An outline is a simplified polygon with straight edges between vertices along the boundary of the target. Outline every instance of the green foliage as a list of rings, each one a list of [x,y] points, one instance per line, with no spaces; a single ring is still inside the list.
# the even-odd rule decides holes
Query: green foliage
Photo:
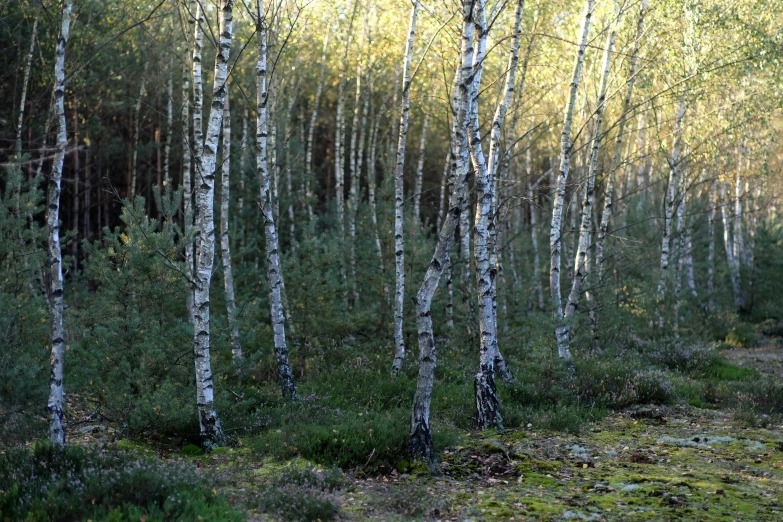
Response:
[[[95,408],[120,425],[126,436],[136,436],[149,433],[191,435],[198,433],[197,418],[192,393],[192,330],[184,316],[186,291],[179,254],[182,246],[175,243],[171,232],[145,216],[143,198],[137,198],[133,206],[126,205],[121,216],[125,225],[123,229],[104,230],[103,247],[97,242],[83,245],[89,256],[85,276],[94,289],[83,303],[75,319],[79,326],[66,361],[68,384]]]
[[[731,329],[728,333],[725,339],[725,342],[730,345],[737,348],[749,348],[756,342],[757,335],[752,325],[741,323]]]
[[[29,450],[8,450],[0,458],[0,520],[25,520],[31,522],[57,520],[83,520],[87,519],[112,521],[131,520],[163,521],[174,520],[195,520],[200,516],[206,519],[224,522],[244,520],[243,515],[206,486],[193,472],[190,467],[139,459],[127,453],[92,453],[76,447],[63,448],[41,445]]]
[[[50,331],[51,326],[46,298],[45,278],[46,254],[45,245],[46,233],[32,217],[43,209],[43,195],[36,181],[22,181],[20,170],[13,165],[5,168],[5,186],[0,196],[0,328],[3,338],[0,354],[0,414],[5,418],[0,427],[0,438],[10,442],[18,437],[20,441],[29,440],[28,429],[39,429],[39,413],[46,402]]]
[[[344,475],[337,469],[318,470],[308,465],[301,466],[291,463],[270,478],[254,502],[257,509],[266,513],[277,515],[286,520],[306,521],[329,520],[335,519],[339,512],[339,506],[328,494],[340,488],[345,482]]]

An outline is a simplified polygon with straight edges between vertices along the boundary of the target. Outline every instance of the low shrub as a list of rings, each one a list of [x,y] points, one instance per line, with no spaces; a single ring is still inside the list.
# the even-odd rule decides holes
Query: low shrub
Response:
[[[725,342],[736,348],[748,348],[754,345],[757,337],[757,333],[751,325],[745,324],[738,324],[729,331],[726,337]]]
[[[197,520],[199,516],[214,521],[226,522],[244,520],[243,514],[205,485],[189,467],[142,459],[120,452],[97,454],[75,447],[64,448],[41,445],[31,450],[8,450],[0,459],[0,520],[24,520],[29,522],[59,520],[144,520],[148,522],[170,520]]]

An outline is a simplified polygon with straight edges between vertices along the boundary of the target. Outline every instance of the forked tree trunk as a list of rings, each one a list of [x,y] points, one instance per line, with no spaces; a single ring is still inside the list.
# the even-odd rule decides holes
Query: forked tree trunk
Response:
[[[405,280],[404,249],[404,187],[403,183],[404,165],[410,107],[411,65],[419,4],[419,0],[414,0],[411,13],[406,49],[403,66],[403,79],[400,122],[398,143],[396,152],[395,175],[395,226],[394,230],[395,246],[395,290],[394,323],[395,351],[392,367],[392,372],[394,376],[400,372],[405,355],[405,342],[403,328]]]
[[[463,81],[469,89],[468,100],[468,122],[470,156],[475,175],[475,181],[477,192],[474,221],[474,256],[476,267],[480,353],[479,368],[474,379],[477,424],[481,430],[493,427],[502,429],[502,417],[499,410],[499,401],[494,380],[496,354],[500,353],[497,346],[497,327],[493,304],[492,285],[493,272],[496,267],[490,265],[489,252],[489,221],[492,203],[492,186],[488,166],[482,150],[481,135],[478,113],[478,103],[483,66],[486,50],[488,27],[486,19],[484,0],[472,0],[473,7],[466,17],[475,27],[475,44],[472,57],[463,56]]]
[[[590,158],[587,167],[587,177],[583,201],[581,207],[581,220],[574,264],[574,271],[571,288],[561,323],[557,330],[558,351],[562,353],[570,351],[568,346],[570,330],[570,323],[577,311],[584,281],[587,275],[588,259],[593,227],[594,197],[595,180],[597,175],[599,155],[603,137],[602,123],[607,100],[608,83],[616,31],[621,19],[621,12],[615,3],[616,8],[615,19],[606,40],[603,57],[601,82],[599,88],[594,117],[594,125]]]
[[[214,384],[211,363],[211,343],[210,320],[211,311],[210,286],[214,264],[215,246],[214,203],[216,163],[221,127],[228,89],[227,84],[233,25],[233,0],[221,0],[220,6],[221,20],[218,47],[215,59],[212,100],[206,135],[201,153],[196,159],[195,183],[198,214],[196,218],[196,285],[194,299],[194,349],[196,372],[196,384],[201,437],[205,446],[211,448],[222,444],[225,439],[214,402]]]
[[[657,290],[658,306],[658,327],[663,328],[663,317],[660,310],[664,300],[669,263],[670,246],[674,213],[679,182],[679,157],[682,134],[682,124],[685,114],[686,100],[683,94],[676,118],[674,140],[665,206],[665,221],[664,234],[662,240],[660,263],[660,277]]]
[[[223,147],[221,189],[220,226],[221,250],[226,298],[227,316],[229,324],[232,356],[236,364],[242,357],[242,352],[236,307],[229,233],[230,183],[231,146],[231,125],[229,95],[229,84],[226,83],[225,105],[223,115]]]
[[[63,385],[65,346],[63,320],[63,287],[62,256],[59,233],[59,214],[62,172],[67,143],[67,134],[65,109],[64,104],[66,79],[65,72],[65,56],[70,30],[72,0],[64,0],[62,5],[60,30],[56,44],[54,73],[55,77],[54,93],[55,99],[55,110],[58,123],[56,150],[49,182],[47,213],[50,296],[51,330],[50,391],[47,406],[50,417],[49,439],[53,445],[60,446],[65,445],[65,433],[63,424],[64,412],[64,396]]]
[[[563,312],[560,285],[561,253],[561,234],[563,207],[572,151],[571,134],[574,112],[581,73],[594,4],[594,0],[587,0],[582,31],[576,55],[568,99],[566,105],[560,143],[560,159],[559,172],[555,189],[550,234],[550,288],[553,310],[555,318],[558,322],[562,322]],[[558,353],[561,358],[568,361],[571,357],[570,351],[567,345],[558,341]]]
[[[275,353],[283,396],[293,400],[298,397],[289,360],[285,326],[286,320],[282,298],[282,278],[277,229],[274,217],[271,189],[271,178],[268,167],[267,150],[268,121],[267,108],[268,95],[267,88],[267,27],[263,0],[258,0],[257,15],[258,54],[256,71],[257,77],[257,127],[256,131],[257,149],[257,172],[260,189],[261,206],[264,222],[268,271],[268,283],[270,295],[270,309]]]

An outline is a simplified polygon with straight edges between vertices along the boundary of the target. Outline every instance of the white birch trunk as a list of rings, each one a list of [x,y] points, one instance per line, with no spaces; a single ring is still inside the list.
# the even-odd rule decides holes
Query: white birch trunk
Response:
[[[480,429],[486,429],[491,427],[502,428],[502,420],[494,379],[496,354],[498,353],[496,320],[493,303],[492,282],[494,267],[490,265],[489,250],[489,221],[492,204],[492,187],[489,170],[481,145],[481,134],[478,113],[478,102],[488,30],[486,19],[484,0],[473,0],[473,8],[467,19],[475,25],[475,44],[472,59],[463,59],[463,81],[469,89],[468,100],[468,121],[470,156],[475,175],[477,194],[474,221],[474,256],[476,267],[480,352],[480,364],[474,380],[477,412],[477,423]]]
[[[429,124],[429,114],[427,111],[424,118],[419,145],[419,151],[414,188],[413,199],[414,204],[412,229],[415,230],[419,225],[420,219],[421,199],[421,195],[423,183],[423,175],[425,155],[425,149],[427,129]]]
[[[363,148],[365,137],[365,129],[368,107],[368,99],[362,100],[361,77],[362,71],[360,65],[357,69],[356,94],[351,134],[351,156],[350,160],[351,172],[348,207],[348,224],[350,241],[349,248],[349,263],[351,274],[351,287],[354,307],[358,307],[359,301],[359,296],[356,269],[356,222],[359,199],[359,185],[361,174]]]
[[[431,303],[445,267],[450,265],[449,254],[452,241],[464,207],[468,204],[466,187],[468,175],[467,168],[459,168],[460,147],[468,144],[455,139],[453,146],[452,190],[449,202],[449,208],[445,215],[443,226],[439,231],[434,254],[425,274],[424,279],[415,299],[419,349],[419,365],[416,390],[412,411],[408,450],[410,455],[415,458],[423,458],[432,469],[435,463],[435,456],[430,425],[430,408],[437,358],[437,354],[431,316]],[[458,92],[454,96],[454,128],[465,129],[467,122],[467,106],[470,89],[467,79],[464,75]],[[472,54],[472,35],[473,31],[472,4],[475,0],[464,1],[464,8],[462,51],[463,56]],[[472,69],[469,59],[465,73],[469,74]]]
[[[743,231],[743,207],[742,203],[743,193],[743,189],[742,180],[744,163],[746,152],[746,144],[744,139],[738,155],[738,168],[735,180],[735,189],[734,194],[735,200],[735,206],[733,219],[734,233],[733,255],[740,265],[747,264],[746,254]]]
[[[16,161],[21,162],[22,146],[22,133],[24,116],[27,93],[37,34],[38,18],[37,14],[34,19],[29,50],[27,54],[26,63],[23,76],[22,88],[16,130],[15,153]]]
[[[436,216],[436,230],[440,230],[442,222],[444,218],[444,208],[443,210],[446,194],[446,187],[450,170],[451,159],[450,161],[451,151],[448,150],[444,164],[444,169],[441,178],[438,208]]]
[[[344,170],[345,164],[345,102],[346,78],[351,37],[351,30],[353,18],[347,23],[344,38],[345,47],[339,76],[336,115],[335,144],[335,183],[339,249],[342,253],[345,246],[345,213],[344,190],[345,174]],[[340,271],[343,288],[344,306],[348,310],[347,288],[348,282],[345,257],[340,255]]]
[[[173,133],[173,125],[174,111],[173,113],[174,96],[173,75],[172,64],[170,63],[168,75],[169,75],[167,83],[167,103],[166,126],[166,139],[164,147],[164,186],[170,186],[171,182],[170,165],[170,156]]]
[[[671,163],[665,207],[665,221],[664,234],[662,240],[660,263],[660,278],[658,283],[657,294],[659,307],[663,305],[669,262],[670,246],[674,213],[676,203],[677,189],[679,185],[679,160],[680,144],[682,136],[682,123],[685,115],[686,101],[684,94],[681,99],[676,119]],[[663,328],[663,319],[659,309],[658,314],[659,327]]]
[[[721,209],[724,233],[723,233],[725,250],[734,299],[734,309],[737,313],[744,304],[744,297],[742,293],[739,262],[734,255],[734,248],[731,236],[731,219],[729,213],[730,200],[727,196],[727,191],[726,182],[721,182]]]
[[[67,134],[64,98],[66,81],[65,70],[65,56],[70,30],[72,0],[64,0],[62,4],[60,32],[56,44],[54,73],[55,77],[54,93],[55,97],[55,108],[58,125],[56,148],[48,190],[47,222],[50,288],[51,338],[50,381],[50,391],[47,406],[50,417],[49,439],[54,446],[61,446],[65,444],[65,433],[63,424],[64,412],[64,392],[63,385],[65,348],[63,318],[63,285],[62,256],[59,233],[60,226],[59,214],[62,172],[67,143]]]
[[[183,62],[182,97],[181,115],[183,156],[182,165],[183,205],[184,221],[183,231],[187,234],[193,225],[193,211],[192,204],[193,200],[192,177],[191,145],[190,136],[191,127],[190,112],[190,91],[189,78],[190,72],[187,64]],[[187,241],[184,248],[185,262],[185,273],[188,280],[188,289],[186,305],[189,324],[194,325],[194,289],[193,280],[194,258],[194,245],[192,241]]]
[[[224,278],[224,286],[226,297],[227,316],[230,330],[230,339],[232,354],[235,363],[241,360],[242,352],[236,308],[229,232],[230,182],[231,142],[231,125],[229,95],[229,83],[225,87],[226,91],[223,118],[223,147],[221,189],[220,224],[221,249]]]
[[[590,158],[587,167],[587,177],[585,191],[581,211],[581,219],[579,235],[574,264],[574,271],[571,288],[561,323],[557,332],[558,352],[564,353],[569,351],[570,324],[577,310],[582,290],[582,286],[587,275],[588,256],[591,243],[595,180],[597,175],[599,154],[603,136],[602,121],[607,102],[607,93],[612,56],[617,27],[622,15],[616,3],[615,19],[606,40],[603,56],[602,67],[602,75],[594,117],[594,126]]]
[[[679,338],[679,319],[681,284],[685,266],[686,246],[684,234],[685,230],[685,193],[684,172],[680,179],[680,187],[679,191],[681,195],[679,204],[677,205],[676,216],[677,221],[676,226],[676,237],[674,238],[676,259],[674,288],[673,293],[673,325],[672,329],[674,338]]]
[[[578,89],[593,9],[594,0],[587,0],[582,31],[577,49],[569,94],[565,110],[563,128],[560,141],[560,158],[559,173],[554,195],[552,219],[550,231],[550,288],[553,311],[557,322],[562,322],[563,312],[560,285],[561,253],[561,236],[563,205],[565,198],[566,183],[568,178],[572,150],[571,139],[571,131]],[[566,343],[561,342],[558,334],[558,354],[563,359],[569,361],[571,357],[570,351]]]
[[[683,217],[681,244],[682,270],[684,274],[687,287],[693,297],[697,297],[695,286],[693,255],[691,231],[688,221],[688,214],[687,209],[690,197],[685,176],[682,183],[682,204],[681,202]]]
[[[267,150],[268,121],[267,110],[268,95],[267,90],[267,30],[263,0],[258,0],[257,13],[258,54],[256,71],[257,77],[257,128],[256,132],[257,148],[257,172],[260,188],[260,194],[264,223],[268,269],[268,281],[270,296],[270,311],[273,330],[274,348],[283,396],[295,400],[297,396],[293,375],[289,361],[285,326],[286,320],[282,298],[282,278],[277,231],[274,217],[270,175],[268,167]]]
[[[405,280],[404,249],[404,187],[403,182],[404,164],[410,107],[411,65],[419,4],[419,0],[414,0],[412,7],[404,60],[403,65],[403,79],[399,135],[396,153],[395,176],[395,294],[394,321],[395,353],[391,371],[395,376],[400,372],[405,355],[405,342],[403,328]]]
[[[227,93],[229,58],[232,40],[233,0],[221,0],[220,11],[222,15],[219,42],[215,60],[212,101],[206,134],[200,155],[196,159],[195,187],[198,213],[196,219],[196,285],[194,299],[194,347],[197,395],[201,436],[207,448],[223,444],[224,436],[214,402],[214,385],[211,365],[210,304],[210,286],[214,264],[215,248],[214,203],[216,162],[222,121]],[[198,61],[194,55],[194,64]]]

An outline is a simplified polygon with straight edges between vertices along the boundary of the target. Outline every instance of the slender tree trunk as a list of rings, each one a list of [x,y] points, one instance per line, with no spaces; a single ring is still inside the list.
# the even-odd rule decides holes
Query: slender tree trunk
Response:
[[[70,30],[71,13],[73,4],[72,0],[64,0],[62,6],[60,30],[56,45],[54,74],[55,78],[54,92],[56,117],[59,125],[56,144],[56,151],[49,182],[47,214],[49,267],[50,275],[50,311],[52,319],[51,331],[50,390],[47,406],[50,417],[49,437],[52,444],[61,446],[65,444],[65,433],[63,424],[64,412],[64,398],[63,381],[65,348],[63,318],[63,290],[62,257],[59,234],[59,212],[62,172],[67,143],[67,133],[64,97],[66,81],[65,70],[65,56]]]
[[[446,194],[446,187],[448,180],[449,170],[451,163],[451,151],[449,150],[446,156],[443,173],[441,178],[438,207],[436,215],[436,230],[440,230],[443,218],[444,218],[444,208],[443,210]]]
[[[354,112],[352,123],[350,153],[350,165],[351,169],[348,208],[348,224],[350,240],[349,249],[349,263],[351,275],[351,288],[354,307],[358,307],[359,299],[356,270],[356,220],[358,211],[359,195],[359,182],[361,175],[361,169],[366,120],[367,114],[367,102],[362,100],[361,77],[362,73],[361,64],[357,69],[356,94]]]
[[[538,236],[538,210],[535,198],[535,187],[528,181],[528,196],[530,203],[530,217],[531,239],[533,250],[533,272],[532,277],[533,281],[532,286],[533,292],[537,297],[537,306],[540,311],[544,311],[544,302],[543,287],[540,274],[541,274],[540,250]],[[526,154],[526,162],[528,166],[528,176],[530,179],[530,148]]]
[[[294,203],[296,199],[293,190],[292,167],[292,162],[290,148],[291,137],[293,132],[290,117],[297,99],[295,94],[290,96],[287,111],[288,118],[286,120],[284,142],[284,159],[285,163],[284,167],[288,200],[287,211],[289,222],[289,236],[290,250],[292,254],[296,252],[296,229]]]
[[[734,309],[737,313],[744,304],[744,297],[742,293],[739,262],[734,255],[734,248],[731,237],[731,221],[729,213],[730,200],[727,196],[727,184],[725,181],[721,183],[721,209],[724,233],[723,232],[725,250],[734,299]]]
[[[561,251],[561,236],[563,205],[565,198],[566,184],[568,177],[572,150],[571,139],[571,131],[577,95],[594,3],[594,0],[587,0],[582,31],[576,54],[569,95],[565,110],[563,128],[560,141],[560,158],[559,173],[554,195],[552,218],[550,233],[550,288],[553,311],[557,321],[561,323],[563,316],[560,285]],[[557,335],[558,339],[558,353],[561,358],[569,361],[571,357],[570,351],[567,344],[560,341],[561,335]]]
[[[268,95],[267,88],[267,26],[263,0],[258,0],[257,9],[258,60],[256,69],[257,79],[257,128],[256,132],[257,150],[257,170],[264,223],[268,269],[268,280],[270,296],[271,321],[273,326],[274,349],[278,367],[278,372],[283,396],[293,400],[298,397],[289,360],[285,326],[286,320],[282,298],[282,277],[277,230],[274,217],[270,174],[268,169],[267,150],[268,121],[267,108]]]
[[[190,132],[191,128],[190,111],[190,93],[189,70],[187,63],[183,63],[182,80],[182,100],[181,113],[183,158],[182,163],[183,211],[184,222],[183,231],[187,235],[192,227],[194,218],[193,211],[192,166]],[[186,301],[186,305],[189,323],[194,325],[194,295],[193,274],[195,253],[193,241],[189,240],[185,244],[184,248],[185,262],[185,273],[188,280],[188,291]]]
[[[22,89],[19,108],[19,112],[16,129],[15,156],[17,161],[21,161],[22,147],[22,133],[26,100],[27,92],[34,52],[37,33],[38,19],[38,14],[34,19],[31,35],[30,45],[26,61],[23,78]]]
[[[170,155],[173,136],[173,119],[174,115],[173,111],[174,101],[173,72],[172,64],[170,61],[167,84],[167,103],[166,126],[166,138],[164,148],[164,186],[170,187],[171,182],[170,163]]]
[[[321,95],[323,90],[327,58],[328,43],[331,26],[327,26],[327,31],[324,40],[320,64],[319,78],[313,103],[308,130],[305,151],[305,162],[306,170],[305,181],[306,185],[305,189],[307,210],[311,224],[314,220],[312,186],[314,182],[313,178],[312,163],[314,132],[319,109]]]
[[[80,182],[80,169],[78,117],[78,105],[75,99],[72,105],[74,126],[72,158],[73,164],[73,181],[72,204],[72,210],[73,230],[74,236],[71,242],[71,252],[74,272],[78,271],[78,252],[79,232]]]
[[[201,153],[196,160],[196,182],[198,214],[196,218],[196,285],[194,301],[194,348],[196,372],[196,381],[201,437],[208,448],[223,444],[224,436],[214,402],[214,392],[210,350],[211,339],[210,330],[210,284],[214,265],[215,243],[214,208],[215,176],[219,139],[228,89],[227,83],[233,24],[233,0],[221,0],[220,9],[222,16],[219,42],[215,60],[212,100],[206,135]]]
[[[419,227],[421,206],[421,197],[423,181],[423,176],[425,153],[426,136],[429,123],[429,113],[425,113],[419,144],[419,155],[417,164],[413,198],[414,207],[413,212],[413,218],[412,229],[414,230]]]
[[[617,27],[620,23],[621,13],[619,5],[615,4],[616,8],[615,19],[606,40],[603,57],[602,68],[602,76],[595,108],[591,153],[587,167],[587,179],[581,211],[581,221],[574,265],[574,273],[571,287],[561,324],[557,330],[558,352],[565,353],[569,351],[570,322],[577,311],[584,281],[587,275],[587,266],[593,226],[592,218],[593,214],[595,180],[597,175],[599,155],[603,136],[602,122],[607,100],[607,93],[612,56]]]
[[[430,425],[430,408],[437,358],[437,352],[433,330],[431,312],[431,304],[444,268],[450,265],[448,257],[452,241],[464,207],[468,204],[466,187],[468,175],[467,169],[459,165],[462,154],[460,147],[467,145],[466,141],[454,140],[452,147],[452,188],[448,210],[445,215],[443,226],[439,232],[434,254],[425,274],[424,279],[415,299],[419,349],[419,365],[416,391],[413,403],[408,450],[411,456],[423,458],[432,470],[436,459]],[[469,87],[468,80],[464,75],[458,91],[454,97],[454,129],[465,129],[467,125]],[[475,0],[466,0],[463,4],[462,55],[470,57],[472,53],[472,36],[473,32],[472,5]],[[470,75],[472,67],[469,59],[464,74]]]
[[[227,315],[230,329],[230,339],[233,358],[236,364],[242,357],[242,353],[235,299],[229,231],[230,185],[231,141],[231,124],[229,98],[229,83],[225,87],[226,91],[222,125],[223,129],[223,149],[221,189],[220,223],[221,249],[224,277],[224,286],[226,294]]]
[[[345,205],[344,201],[345,163],[345,103],[346,77],[351,39],[351,31],[353,20],[353,15],[347,24],[344,38],[345,46],[339,77],[338,86],[335,138],[335,183],[338,230],[338,237],[340,252],[345,247]],[[344,306],[348,309],[347,290],[348,280],[345,257],[340,255],[340,271],[343,288]]]
[[[674,288],[673,293],[673,325],[672,329],[674,338],[679,338],[679,320],[681,284],[685,266],[685,247],[686,247],[684,234],[685,230],[685,192],[684,173],[680,178],[680,186],[679,191],[681,195],[679,204],[677,205],[676,216],[677,221],[676,226],[676,237],[674,238],[676,259]]]
[[[677,189],[679,185],[679,156],[682,133],[682,123],[684,118],[686,105],[685,94],[681,99],[676,119],[674,139],[665,208],[665,221],[664,234],[662,240],[660,263],[660,278],[658,283],[657,294],[660,309],[663,304],[669,263],[670,245],[672,233],[672,227],[677,195]],[[658,320],[659,328],[663,328],[663,316],[658,309]]]
[[[747,264],[746,254],[743,231],[743,210],[742,199],[743,195],[742,184],[743,169],[746,155],[746,141],[744,138],[738,154],[738,167],[735,182],[735,206],[733,219],[734,233],[733,255],[740,265]]]
[[[405,56],[403,64],[403,78],[402,95],[398,145],[396,151],[395,184],[395,227],[394,231],[395,245],[395,297],[394,320],[395,353],[391,372],[396,375],[400,372],[405,354],[405,342],[403,329],[405,278],[404,249],[404,187],[403,182],[404,164],[410,106],[411,66],[419,4],[419,0],[413,0]]]
[[[463,55],[463,71],[471,70],[471,74],[463,73],[463,81],[470,90],[468,97],[468,122],[470,156],[475,175],[477,194],[474,221],[474,257],[476,265],[480,352],[480,360],[479,369],[474,379],[474,384],[477,412],[477,423],[480,429],[486,429],[491,427],[502,428],[502,420],[494,379],[496,357],[499,352],[497,345],[497,328],[493,305],[492,282],[494,267],[490,265],[489,250],[489,221],[492,204],[492,187],[488,165],[484,156],[481,144],[481,134],[478,113],[478,102],[483,63],[485,57],[488,28],[486,20],[484,0],[470,0],[464,3],[473,3],[473,8],[466,18],[475,25],[476,43],[473,49],[472,59]]]

